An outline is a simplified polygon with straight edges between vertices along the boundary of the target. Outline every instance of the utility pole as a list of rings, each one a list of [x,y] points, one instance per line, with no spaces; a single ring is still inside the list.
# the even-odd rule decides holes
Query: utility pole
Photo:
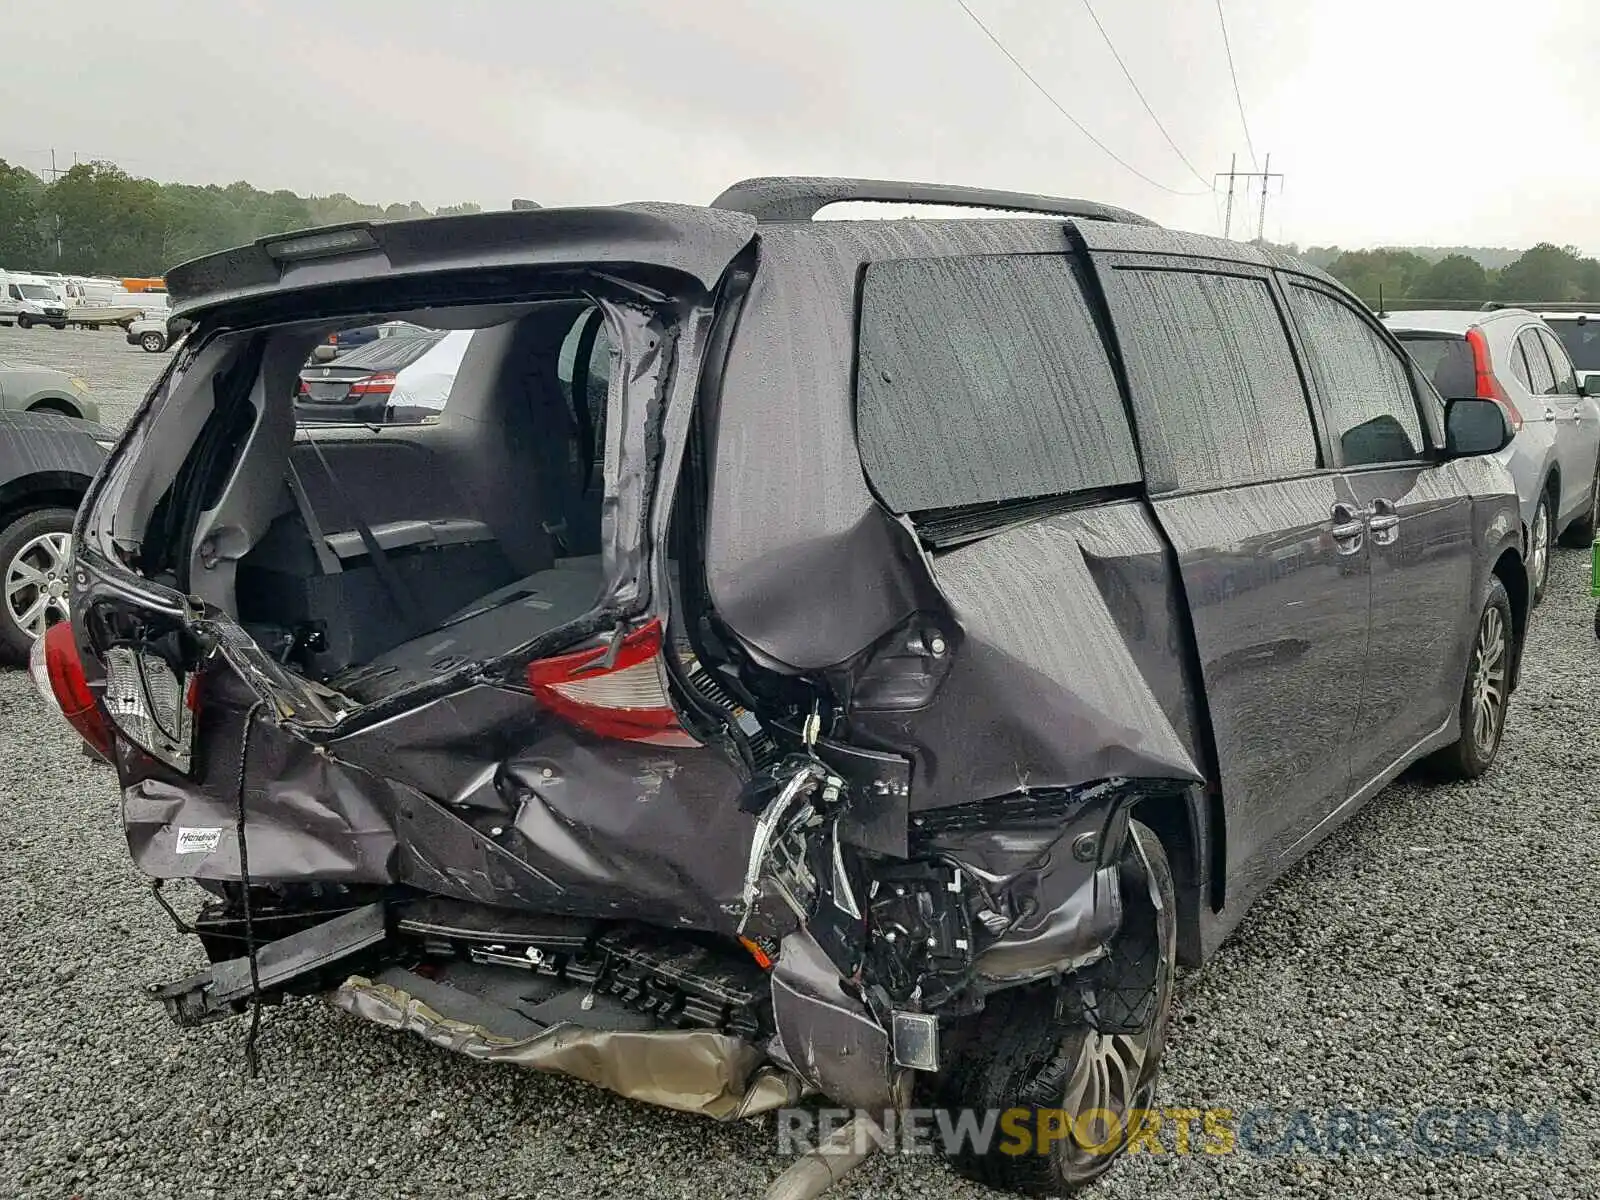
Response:
[[[1244,180],[1244,195],[1248,197],[1251,185],[1249,181],[1260,179],[1261,183],[1261,192],[1257,239],[1263,241],[1267,198],[1271,179],[1284,179],[1283,173],[1270,172],[1270,152],[1263,159],[1263,171],[1241,172],[1237,170],[1237,155],[1233,154],[1228,173],[1218,173],[1213,179],[1224,178],[1228,180],[1227,200],[1225,214],[1225,237],[1231,238],[1231,225],[1236,181]]]
[[[1270,151],[1264,157],[1261,178],[1261,193],[1257,240],[1259,242],[1264,240],[1264,233],[1269,181],[1271,177],[1270,169]]]
[[[1225,211],[1225,238],[1231,238],[1231,221],[1233,208],[1235,181],[1237,173],[1237,156],[1236,152],[1230,157],[1230,169],[1228,173],[1228,187]]]

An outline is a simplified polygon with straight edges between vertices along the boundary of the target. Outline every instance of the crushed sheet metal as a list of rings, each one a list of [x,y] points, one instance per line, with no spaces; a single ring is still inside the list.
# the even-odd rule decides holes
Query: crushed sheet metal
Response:
[[[759,1048],[740,1039],[706,1030],[604,1031],[560,1023],[530,1038],[514,1039],[497,1036],[477,1025],[447,1018],[403,990],[354,975],[328,996],[333,1005],[384,1027],[415,1033],[433,1044],[481,1061],[502,1062],[577,1078],[632,1099],[680,1111],[698,1113],[720,1121],[736,1120],[797,1103],[804,1092],[800,1080],[762,1065],[765,1057]]]

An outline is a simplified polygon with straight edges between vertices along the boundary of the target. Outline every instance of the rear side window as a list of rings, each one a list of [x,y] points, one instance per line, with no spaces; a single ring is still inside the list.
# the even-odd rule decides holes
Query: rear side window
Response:
[[[1477,381],[1475,361],[1470,346],[1463,336],[1434,336],[1402,333],[1397,336],[1438,393],[1445,399],[1476,396]]]
[[[564,339],[558,358],[558,380],[571,411],[578,434],[574,448],[587,480],[592,482],[603,477],[611,352],[610,335],[600,308],[588,308],[576,319]]]
[[[1556,377],[1535,329],[1529,327],[1518,334],[1518,343],[1522,350],[1527,367],[1530,390],[1533,394],[1542,396],[1556,394]]]
[[[1305,392],[1270,285],[1264,279],[1181,271],[1123,268],[1110,273],[1116,293],[1113,309],[1153,489],[1212,486],[1302,473],[1319,466],[1317,444]]]
[[[893,511],[912,512],[1072,493],[1136,482],[1141,475],[1118,386],[1074,263],[1068,256],[1042,255],[907,260],[870,264],[862,289],[857,382],[857,426],[861,457],[874,488]]]
[[[1424,443],[1418,408],[1406,364],[1377,331],[1343,302],[1326,293],[1298,285],[1288,287],[1291,307],[1299,324],[1309,366],[1346,466],[1411,461],[1419,456]]]
[[[1556,380],[1555,391],[1557,395],[1577,395],[1577,386],[1573,365],[1560,342],[1550,331],[1537,328],[1534,332],[1546,351]]]

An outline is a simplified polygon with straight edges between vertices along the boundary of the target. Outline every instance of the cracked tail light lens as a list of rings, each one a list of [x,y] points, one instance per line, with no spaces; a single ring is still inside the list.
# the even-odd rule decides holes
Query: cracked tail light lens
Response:
[[[102,658],[107,677],[103,696],[106,712],[119,731],[133,743],[162,762],[187,773],[191,764],[194,718],[198,703],[199,676],[178,675],[161,656],[124,646],[109,649]]]
[[[30,652],[30,671],[37,690],[96,751],[107,758],[112,756],[112,737],[104,715],[90,690],[70,624],[64,621],[48,627],[43,636],[36,640]]]
[[[623,637],[609,666],[605,646],[532,662],[526,671],[531,690],[544,707],[580,728],[603,737],[667,746],[693,747],[701,744],[681,727],[667,691],[661,622],[654,621]]]

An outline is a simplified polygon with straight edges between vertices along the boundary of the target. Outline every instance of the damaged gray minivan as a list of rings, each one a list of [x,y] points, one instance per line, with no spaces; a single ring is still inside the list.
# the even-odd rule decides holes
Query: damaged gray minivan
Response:
[[[157,990],[180,1025],[208,1022],[290,994],[324,993],[346,1010],[478,1058],[569,1073],[641,1100],[730,1120],[818,1095],[878,1115],[910,1103],[1080,1118],[1041,1154],[962,1148],[957,1167],[998,1186],[1039,1194],[1072,1190],[1111,1167],[1119,1120],[1150,1102],[1165,1041],[1175,962],[1202,962],[1264,888],[1405,767],[1424,758],[1458,778],[1487,770],[1499,743],[1529,607],[1515,492],[1492,455],[1511,437],[1500,406],[1465,396],[1444,403],[1370,314],[1327,276],[1268,250],[1180,233],[1096,203],[926,185],[783,178],[737,184],[708,208],[647,204],[357,224],[287,235],[188,263],[166,276],[174,310],[191,331],[94,485],[75,530],[72,619],[42,640],[34,671],[74,726],[116,762],[134,862],[155,881],[194,879],[212,896],[191,925],[212,965]],[[366,424],[294,424],[298,373],[332,330],[391,321],[470,333],[441,406]],[[1031,219],[824,221],[818,210],[851,199],[1023,210]]]

